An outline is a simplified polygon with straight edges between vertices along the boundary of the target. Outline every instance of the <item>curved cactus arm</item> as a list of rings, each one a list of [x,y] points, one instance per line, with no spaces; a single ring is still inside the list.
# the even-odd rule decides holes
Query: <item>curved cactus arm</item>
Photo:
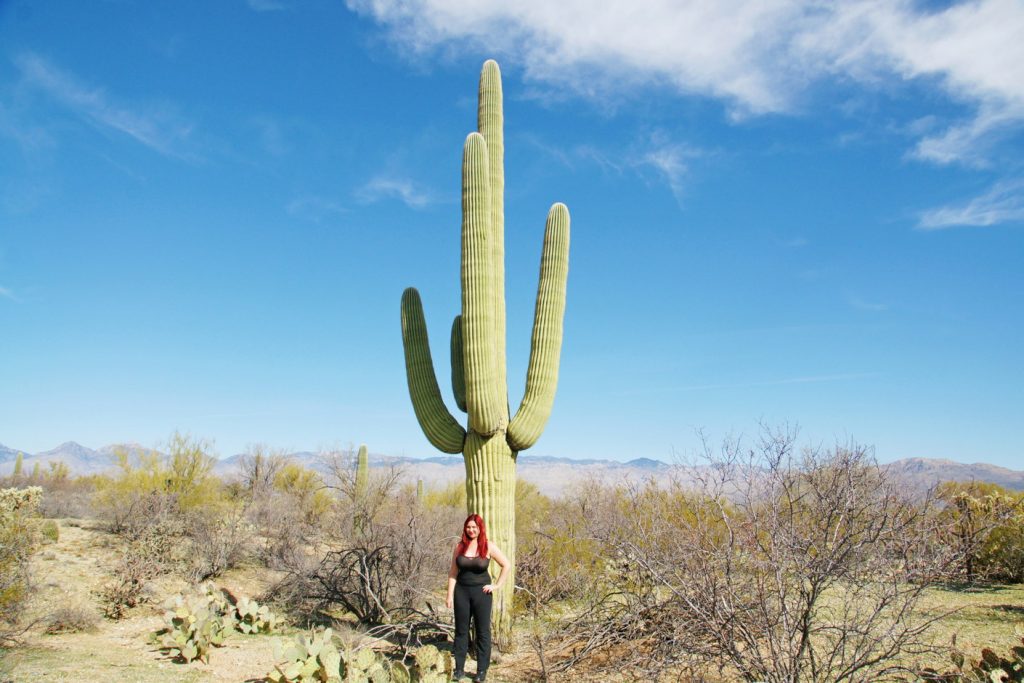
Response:
[[[461,411],[466,412],[466,394],[464,369],[463,348],[462,317],[458,315],[454,318],[451,333],[451,375],[453,392],[457,406]]]
[[[471,133],[466,140],[463,157],[462,230],[462,316],[466,397],[470,428],[482,435],[492,435],[508,422],[500,409],[505,399],[498,394],[497,357],[495,339],[494,280],[489,180],[487,147],[483,136],[478,133]]]
[[[534,444],[539,437],[550,414],[557,384],[563,329],[568,269],[569,237],[570,216],[565,204],[557,203],[551,207],[548,215],[544,241],[525,395],[519,409],[509,425],[507,434],[508,442],[514,451],[525,450]]]
[[[502,417],[506,424],[508,419],[506,353],[506,319],[504,251],[504,152],[503,129],[503,96],[500,70],[495,60],[486,60],[481,71],[478,93],[478,130],[487,144],[492,244],[492,265],[494,276],[493,301],[495,320],[495,348],[497,380],[496,390],[504,411]]]
[[[410,287],[403,292],[401,310],[403,342],[406,364],[408,387],[416,416],[428,440],[442,452],[455,454],[462,451],[466,432],[450,413],[442,400],[431,359],[427,331],[420,298],[416,289]]]

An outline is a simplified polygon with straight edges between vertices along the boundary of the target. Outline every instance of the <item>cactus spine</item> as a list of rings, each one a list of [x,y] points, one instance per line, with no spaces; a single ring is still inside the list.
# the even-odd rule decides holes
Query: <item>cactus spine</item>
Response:
[[[451,331],[452,383],[457,406],[468,414],[468,429],[464,429],[447,409],[441,397],[431,359],[421,301],[415,288],[406,289],[402,298],[402,327],[409,390],[416,416],[429,442],[445,453],[464,453],[468,512],[481,514],[487,525],[488,535],[515,564],[515,469],[517,453],[536,443],[550,414],[557,383],[564,317],[569,243],[569,213],[565,205],[556,202],[549,211],[546,224],[526,386],[522,404],[511,420],[507,395],[504,275],[504,196],[502,87],[498,65],[489,59],[483,66],[479,85],[478,132],[471,133],[464,144],[462,176],[462,313],[454,319]],[[495,635],[499,646],[510,639],[513,574],[495,598]]]

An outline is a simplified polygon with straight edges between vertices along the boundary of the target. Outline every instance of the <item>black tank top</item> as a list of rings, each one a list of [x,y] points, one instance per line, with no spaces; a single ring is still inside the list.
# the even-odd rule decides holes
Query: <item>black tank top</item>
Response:
[[[459,571],[456,578],[457,583],[464,586],[482,586],[490,583],[490,577],[487,570],[490,562],[489,558],[473,557],[467,557],[459,554],[456,558],[456,564]]]

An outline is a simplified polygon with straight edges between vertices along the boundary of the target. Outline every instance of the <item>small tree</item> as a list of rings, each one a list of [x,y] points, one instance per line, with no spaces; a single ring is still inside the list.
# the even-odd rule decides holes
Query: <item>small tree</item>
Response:
[[[620,663],[654,673],[674,666],[727,666],[744,680],[789,683],[800,681],[875,681],[896,669],[895,658],[929,650],[926,631],[941,615],[918,617],[912,610],[924,591],[942,577],[956,555],[935,547],[937,517],[928,501],[920,503],[906,499],[878,467],[867,449],[854,445],[827,450],[809,449],[796,453],[793,433],[766,433],[757,448],[745,451],[737,442],[727,443],[720,453],[706,452],[707,465],[678,470],[678,479],[665,487],[648,486],[604,496],[589,517],[608,559],[609,597],[581,621],[590,625],[585,646],[605,645],[631,643]]]
[[[1008,544],[1011,554],[1018,541],[1019,531],[1015,532],[1024,513],[1024,501],[996,484],[972,481],[968,482],[946,482],[938,487],[938,498],[946,504],[943,514],[950,522],[947,539],[956,549],[961,562],[958,567],[960,576],[969,583],[973,583],[980,578],[999,573],[995,566],[1004,558],[1012,564],[1020,564],[1005,552]]]

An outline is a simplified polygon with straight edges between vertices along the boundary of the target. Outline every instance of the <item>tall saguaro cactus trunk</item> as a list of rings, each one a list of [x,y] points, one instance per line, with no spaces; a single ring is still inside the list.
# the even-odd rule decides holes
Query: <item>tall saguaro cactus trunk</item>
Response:
[[[487,523],[488,536],[512,560],[512,574],[495,597],[493,623],[498,647],[509,642],[516,542],[515,529],[516,455],[536,443],[550,414],[557,383],[564,317],[569,245],[569,213],[562,203],[552,205],[546,224],[525,394],[516,415],[510,417],[507,388],[504,277],[504,160],[502,94],[499,66],[490,60],[484,64],[479,87],[478,132],[469,134],[464,145],[462,176],[462,312],[453,322],[451,333],[452,384],[457,406],[469,416],[465,430],[447,409],[441,397],[430,354],[421,301],[415,288],[406,289],[402,298],[402,329],[409,389],[416,416],[428,440],[444,453],[464,453],[468,512],[480,514]]]

